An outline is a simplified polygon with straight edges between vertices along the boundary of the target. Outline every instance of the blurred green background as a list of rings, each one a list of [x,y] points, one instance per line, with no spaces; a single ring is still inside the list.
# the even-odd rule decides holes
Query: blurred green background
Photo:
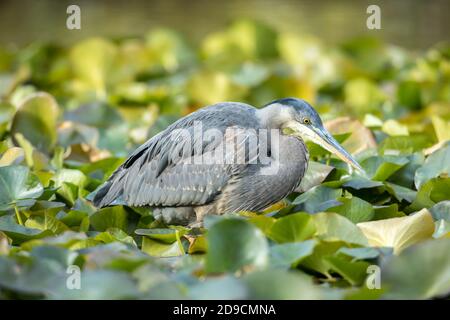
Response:
[[[198,41],[212,31],[218,31],[235,18],[252,18],[268,23],[281,31],[313,34],[328,42],[337,43],[365,33],[378,36],[391,43],[413,49],[425,48],[438,42],[449,38],[450,22],[447,15],[450,10],[450,2],[445,0],[424,1],[420,0],[373,1],[363,0],[359,1],[349,0],[334,1],[330,0],[319,1],[309,0],[239,0],[219,1],[197,0],[193,1],[173,0],[140,0],[114,1],[100,0],[92,1],[84,0],[72,1],[62,0],[58,1],[50,0],[1,0],[0,5],[0,43],[26,44],[35,41],[44,40],[68,43],[93,35],[118,37],[141,35],[151,28],[162,26],[184,32],[191,40]],[[78,31],[70,31],[65,28],[66,9],[69,4],[78,4],[82,10],[82,29]],[[382,9],[382,31],[370,31],[366,29],[366,8],[371,4],[378,4]]]

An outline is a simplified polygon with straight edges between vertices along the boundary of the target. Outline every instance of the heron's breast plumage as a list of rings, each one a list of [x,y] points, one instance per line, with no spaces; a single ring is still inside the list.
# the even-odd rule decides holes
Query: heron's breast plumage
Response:
[[[217,196],[214,203],[208,211],[221,214],[221,213],[244,211],[260,211],[281,200],[294,191],[298,186],[306,171],[309,157],[305,144],[300,140],[296,138],[288,136],[280,135],[278,146],[273,145],[271,152],[274,159],[271,163],[266,165],[256,164],[248,165],[245,171],[233,178],[224,188],[223,192]]]

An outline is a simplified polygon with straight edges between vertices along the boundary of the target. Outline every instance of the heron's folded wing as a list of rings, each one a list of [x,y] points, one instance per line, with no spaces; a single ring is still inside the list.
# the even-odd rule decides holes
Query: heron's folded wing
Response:
[[[208,203],[219,193],[232,177],[238,176],[244,172],[249,162],[256,157],[255,152],[249,152],[250,148],[255,148],[255,139],[249,137],[249,133],[244,129],[229,128],[210,139],[206,139],[204,135],[200,143],[192,130],[189,128],[181,134],[172,130],[170,134],[163,134],[155,139],[155,142],[136,150],[110,180],[107,192],[103,194],[100,206],[108,205],[119,196],[130,206],[181,206],[200,205]]]

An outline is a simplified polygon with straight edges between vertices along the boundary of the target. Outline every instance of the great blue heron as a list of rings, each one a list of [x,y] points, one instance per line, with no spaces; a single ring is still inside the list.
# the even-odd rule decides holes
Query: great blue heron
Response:
[[[260,109],[243,103],[225,102],[205,107],[177,121],[136,149],[99,189],[94,198],[94,204],[98,207],[119,204],[137,207],[143,206],[152,207],[154,217],[170,224],[180,224],[201,225],[204,216],[208,214],[221,214],[242,211],[260,211],[283,199],[299,186],[307,167],[309,156],[304,140],[311,140],[333,153],[358,170],[362,170],[356,161],[331,135],[324,127],[318,113],[304,100],[293,98],[274,100]]]

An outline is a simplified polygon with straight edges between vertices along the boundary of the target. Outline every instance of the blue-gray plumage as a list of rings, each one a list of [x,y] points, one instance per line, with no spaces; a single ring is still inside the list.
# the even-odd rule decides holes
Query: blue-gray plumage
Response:
[[[303,140],[310,139],[338,155],[345,161],[359,169],[359,165],[332,137],[325,129],[317,112],[305,101],[293,98],[287,98],[274,101],[259,109],[243,103],[229,102],[220,103],[203,108],[177,121],[136,149],[99,189],[94,198],[94,204],[99,207],[117,204],[152,207],[154,216],[170,224],[200,224],[206,214],[221,214],[242,211],[259,211],[281,200],[288,195],[299,185],[307,167],[308,153]]]

